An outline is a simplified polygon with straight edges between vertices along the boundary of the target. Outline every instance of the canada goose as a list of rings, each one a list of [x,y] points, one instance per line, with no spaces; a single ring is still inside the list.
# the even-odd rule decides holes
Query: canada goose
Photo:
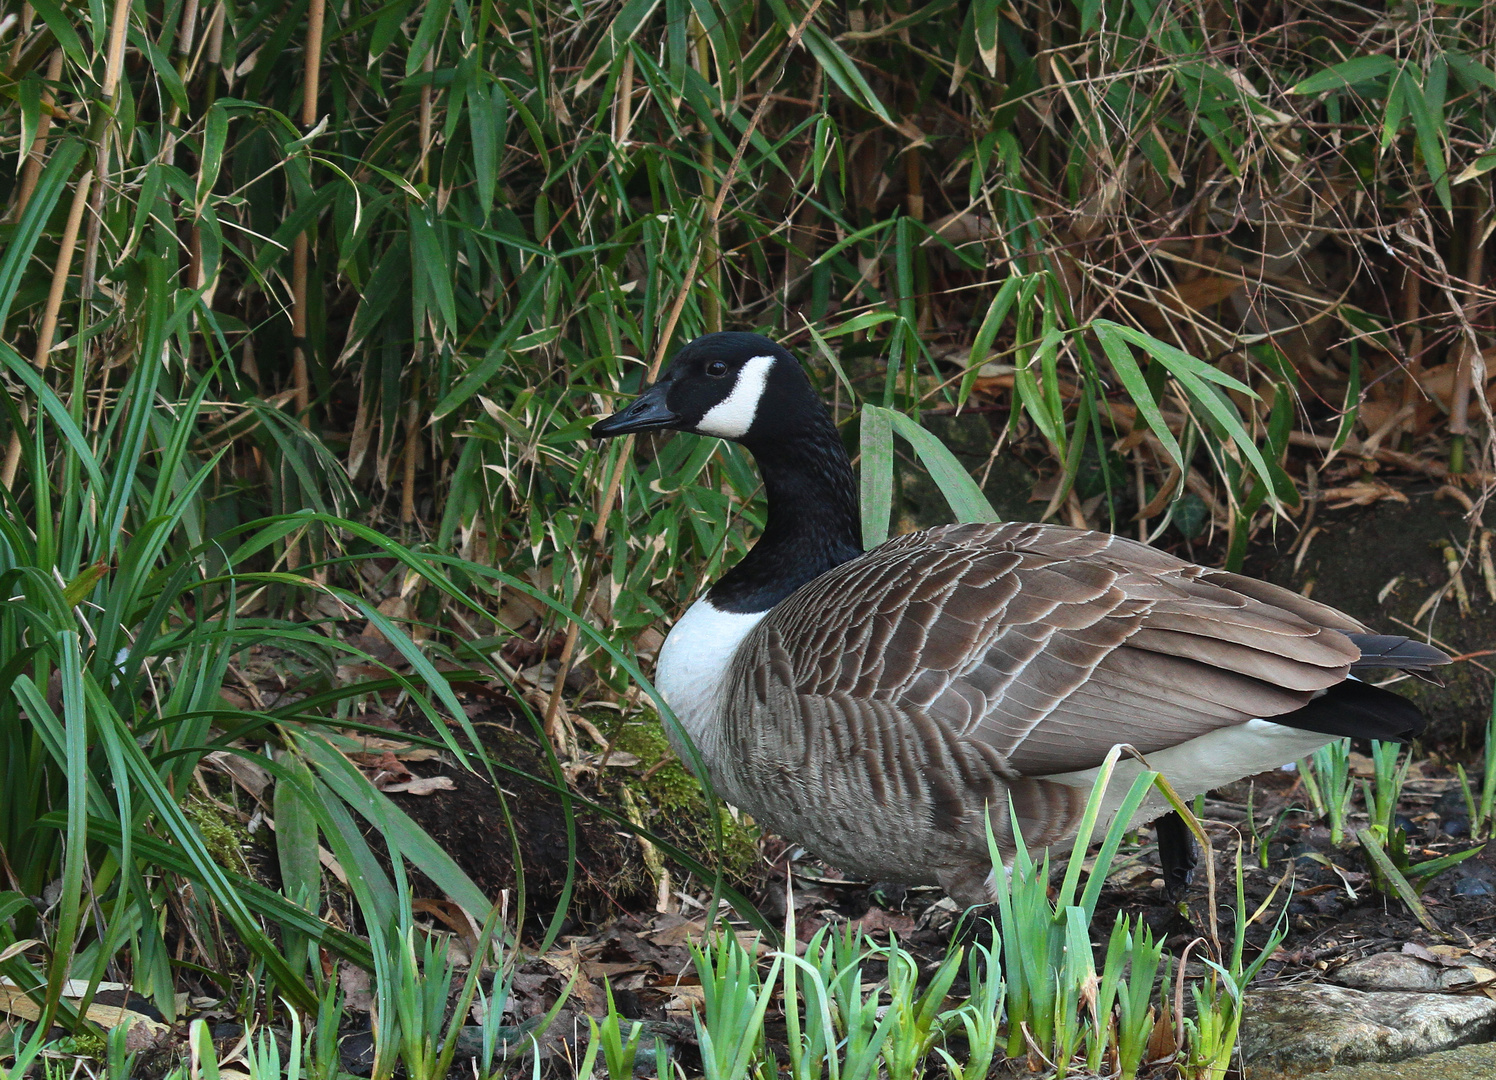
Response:
[[[1114,535],[1030,522],[951,525],[897,537],[864,554],[852,466],[827,410],[793,355],[764,336],[715,332],[682,347],[658,381],[626,408],[594,425],[595,438],[667,428],[738,441],[757,459],[769,501],[767,527],[751,551],[693,604],[670,632],[658,656],[656,684],[697,747],[718,792],[767,827],[846,870],[879,880],[938,884],[963,905],[992,900],[985,812],[1005,858],[1014,850],[1009,797],[1027,845],[1046,846],[1073,833],[1097,768],[1114,743],[1131,743],[1187,797],[1297,759],[1342,735],[1400,739],[1422,727],[1419,710],[1398,695],[1348,678],[1355,667],[1422,669],[1450,661],[1440,650],[1400,637],[1380,636],[1333,608],[1264,582],[1187,563],[1152,547]],[[1168,808],[1150,799],[1134,820],[1145,822]],[[1122,775],[1106,813],[1114,812],[1131,778]]]

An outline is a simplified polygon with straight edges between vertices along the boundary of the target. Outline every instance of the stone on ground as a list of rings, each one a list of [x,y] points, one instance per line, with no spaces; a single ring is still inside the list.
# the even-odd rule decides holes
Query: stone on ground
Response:
[[[1288,1080],[1335,1067],[1377,1062],[1388,1077],[1385,1065],[1496,1038],[1496,1001],[1479,993],[1468,995],[1408,992],[1368,992],[1339,986],[1315,985],[1261,990],[1248,995],[1240,1047],[1248,1080]],[[1491,1075],[1478,1072],[1457,1075]]]

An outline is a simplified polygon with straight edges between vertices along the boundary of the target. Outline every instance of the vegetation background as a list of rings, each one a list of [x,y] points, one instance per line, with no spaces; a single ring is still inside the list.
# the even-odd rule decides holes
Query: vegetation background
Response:
[[[52,1019],[78,1024],[100,979],[121,978],[173,1016],[182,978],[211,978],[239,956],[295,1009],[317,1005],[325,949],[394,979],[388,956],[415,949],[403,855],[482,923],[491,902],[342,752],[381,695],[404,694],[448,751],[493,773],[452,687],[476,679],[507,684],[566,759],[578,746],[566,688],[636,703],[657,626],[742,550],[763,512],[752,467],[734,448],[700,440],[595,446],[586,427],[648,379],[675,345],[715,328],[758,329],[786,341],[815,368],[863,458],[869,541],[896,527],[898,432],[962,513],[985,505],[909,418],[975,415],[989,422],[975,481],[1024,513],[1210,548],[1238,566],[1252,534],[1312,503],[1331,458],[1345,498],[1381,499],[1391,472],[1452,484],[1476,512],[1496,475],[1488,378],[1496,16],[1483,0],[1381,4],[1000,0],[827,4],[817,0],[421,0],[334,4],[319,0],[9,0],[0,16],[0,359],[5,385],[0,472],[0,970]],[[205,839],[206,776],[239,760],[273,778],[279,889],[220,862]],[[354,922],[327,921],[318,843],[354,874]],[[537,683],[504,648],[515,632],[560,666]],[[1457,562],[1490,573],[1490,540],[1475,512]],[[394,857],[382,870],[355,818],[380,828]],[[1002,452],[1024,463],[1020,490],[1000,489]],[[289,691],[267,700],[255,675],[269,664]]]

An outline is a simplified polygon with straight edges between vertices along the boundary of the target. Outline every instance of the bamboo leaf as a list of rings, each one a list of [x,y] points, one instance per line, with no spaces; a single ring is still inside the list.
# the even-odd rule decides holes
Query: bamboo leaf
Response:
[[[32,0],[32,7],[45,23],[69,59],[81,70],[86,71],[90,69],[91,63],[81,39],[74,26],[76,20],[55,0]]]
[[[999,24],[1002,17],[1003,0],[977,0],[973,5],[975,20],[975,36],[977,51],[989,75],[996,77]],[[1095,17],[1095,10],[1083,11],[1083,33]],[[1099,5],[1099,0],[1090,0],[1091,9]]]
[[[1009,277],[999,289],[989,305],[972,344],[967,367],[958,392],[958,404],[964,405],[977,378],[996,337],[1007,317],[1023,283],[1022,277],[1014,275]]]
[[[185,87],[179,74],[167,53],[160,48],[149,35],[142,33],[132,25],[128,32],[129,42],[149,58],[154,75],[159,80],[174,104],[185,113],[190,111],[190,105]]]
[[[805,29],[801,41],[802,45],[809,50],[826,75],[852,100],[893,127],[895,122],[853,60],[812,21]],[[768,0],[769,6],[786,34],[791,33],[804,17],[793,14],[782,0]]]
[[[1447,133],[1441,102],[1436,110],[1422,88],[1409,77],[1399,81],[1413,124],[1416,138],[1429,178],[1447,213],[1453,214],[1453,209],[1444,147]]]
[[[1184,466],[1183,454],[1171,430],[1164,419],[1145,376],[1135,361],[1128,342],[1117,332],[1118,326],[1102,319],[1092,325],[1096,336],[1133,403],[1147,426],[1153,432],[1176,465]]]
[[[1358,85],[1400,70],[1399,64],[1389,56],[1377,54],[1367,56],[1355,57],[1329,67],[1301,81],[1289,89],[1290,93],[1303,95],[1316,94]]]
[[[1179,349],[1132,328],[1113,323],[1109,325],[1114,335],[1140,347],[1169,371],[1193,400],[1215,420],[1250,466],[1267,491],[1273,491],[1271,470],[1251,436],[1244,427],[1234,407],[1211,387],[1216,386],[1242,393],[1255,399],[1259,396],[1243,383]],[[1271,496],[1276,503],[1276,492]],[[1099,319],[1096,325],[1106,322]]]
[[[432,416],[438,419],[446,416],[483,389],[488,380],[495,374],[509,357],[511,347],[520,331],[525,327],[531,310],[542,295],[551,273],[551,266],[546,266],[535,278],[509,317],[503,329],[490,345],[482,361],[473,367],[433,409]]]
[[[22,278],[44,228],[85,150],[83,142],[77,139],[65,139],[54,146],[50,159],[42,171],[35,190],[12,234],[6,242],[0,264],[0,326],[5,326]]]
[[[1001,520],[980,488],[955,456],[936,436],[902,413],[892,410],[886,410],[895,431],[909,442],[928,471],[958,520],[962,522],[995,522]]]
[[[573,88],[573,94],[580,97],[596,80],[607,72],[617,51],[639,35],[643,26],[659,5],[660,0],[626,0],[610,24],[601,41],[585,65]]]
[[[892,411],[868,404],[863,407],[861,422],[861,502],[863,545],[868,551],[880,545],[888,538],[892,505],[893,481]]]
[[[1454,73],[1472,92],[1482,88],[1496,92],[1496,73],[1488,66],[1466,53],[1454,50],[1449,50],[1443,54],[1443,58]]]
[[[453,0],[427,0],[421,19],[407,55],[405,74],[407,79],[419,73],[427,56],[436,45],[440,36],[446,30],[447,17]]]
[[[229,117],[228,110],[222,102],[215,102],[209,109],[204,120],[204,132],[200,162],[200,169],[196,192],[196,204],[200,207],[205,204],[216,182],[222,166],[228,131]]]

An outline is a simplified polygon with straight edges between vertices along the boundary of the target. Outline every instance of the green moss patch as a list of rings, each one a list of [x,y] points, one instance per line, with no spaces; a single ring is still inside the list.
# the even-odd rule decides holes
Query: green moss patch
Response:
[[[670,748],[657,713],[646,711],[618,723],[616,715],[612,717],[614,749],[636,756],[640,761],[623,776],[610,775],[606,780],[624,783],[641,809],[644,826],[712,866],[719,859],[713,817],[701,785]],[[742,884],[753,878],[758,861],[758,830],[749,819],[737,820],[724,810],[721,815],[722,829],[721,864],[730,882]]]

